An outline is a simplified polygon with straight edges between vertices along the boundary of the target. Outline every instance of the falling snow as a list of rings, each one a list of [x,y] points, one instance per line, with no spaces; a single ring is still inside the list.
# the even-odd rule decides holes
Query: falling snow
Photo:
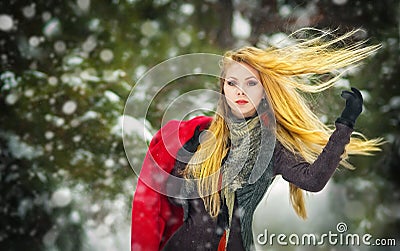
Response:
[[[11,16],[4,14],[0,14],[0,30],[5,31],[10,31],[13,27],[14,26],[14,22]]]
[[[57,77],[52,76],[48,78],[48,83],[53,86],[56,86],[58,82],[58,81]]]
[[[46,246],[50,247],[53,246],[58,236],[58,232],[54,229],[50,229],[44,236],[42,240],[45,245]]]
[[[33,36],[29,38],[29,44],[33,47],[37,47],[40,43],[40,39],[36,36]]]
[[[145,36],[147,37],[151,37],[155,35],[159,32],[159,23],[154,21],[145,21],[141,26],[141,33]]]
[[[109,49],[105,49],[100,52],[100,59],[104,62],[108,63],[112,61],[114,57],[114,56],[113,52]]]
[[[345,5],[346,4],[348,0],[332,0],[333,3],[337,5]]]
[[[71,222],[75,223],[79,223],[81,221],[81,217],[79,213],[80,212],[74,211],[72,213],[71,211],[70,218]]]
[[[71,66],[75,66],[79,65],[83,62],[83,58],[82,58],[78,56],[71,56],[66,59],[66,64]]]
[[[89,36],[84,42],[82,45],[82,49],[87,52],[91,52],[92,51],[96,48],[97,44],[97,40],[95,36]]]
[[[62,108],[63,113],[67,114],[68,115],[72,114],[76,111],[77,107],[77,103],[74,101],[68,101],[66,102],[65,102]]]
[[[235,11],[233,15],[232,34],[236,37],[242,39],[246,39],[250,36],[251,32],[251,27],[249,21],[242,16],[240,12]]]
[[[55,36],[61,32],[61,24],[59,20],[55,18],[54,18],[50,20],[49,20],[45,26],[44,26],[43,30],[43,34],[47,37],[51,37]]]
[[[182,4],[180,8],[180,11],[184,14],[189,16],[193,14],[194,10],[194,6],[192,4],[184,3],[186,4]]]
[[[89,10],[90,6],[90,0],[77,0],[77,4],[79,8],[83,11],[85,11],[85,12]]]
[[[191,37],[188,33],[184,32],[180,32],[177,37],[177,40],[180,46],[184,47],[188,46],[191,42]]]
[[[11,93],[7,95],[5,100],[6,102],[6,104],[11,105],[13,105],[18,101],[19,97],[17,93]]]
[[[107,159],[104,163],[107,168],[110,168],[114,166],[115,164],[114,160],[112,159]]]
[[[26,89],[24,93],[25,97],[30,98],[32,98],[34,95],[35,91],[32,89]]]
[[[46,131],[45,134],[45,138],[49,140],[53,138],[54,136],[54,132],[50,131]]]
[[[65,43],[62,41],[56,41],[54,44],[54,48],[57,53],[63,53],[65,52],[67,48]]]
[[[32,4],[27,6],[22,9],[23,14],[26,18],[30,19],[34,17],[36,13],[36,6],[33,2]]]
[[[51,197],[51,201],[54,207],[64,207],[68,205],[69,205],[72,200],[72,197],[71,192],[69,188],[60,188],[54,192]]]
[[[82,136],[80,135],[76,135],[72,138],[74,142],[80,142],[82,138]]]

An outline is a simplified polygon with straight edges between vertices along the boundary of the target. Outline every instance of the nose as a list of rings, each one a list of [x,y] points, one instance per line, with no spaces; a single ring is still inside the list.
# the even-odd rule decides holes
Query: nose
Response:
[[[245,95],[245,93],[242,88],[241,88],[238,86],[236,86],[236,93],[238,96]]]

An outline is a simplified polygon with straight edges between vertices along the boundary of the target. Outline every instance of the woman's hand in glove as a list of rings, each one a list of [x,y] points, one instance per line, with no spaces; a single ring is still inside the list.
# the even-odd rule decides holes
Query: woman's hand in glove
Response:
[[[363,98],[360,91],[352,86],[351,90],[353,91],[342,91],[341,96],[343,98],[346,100],[346,105],[341,115],[336,121],[337,123],[341,123],[353,128],[356,120],[362,111],[363,102]]]

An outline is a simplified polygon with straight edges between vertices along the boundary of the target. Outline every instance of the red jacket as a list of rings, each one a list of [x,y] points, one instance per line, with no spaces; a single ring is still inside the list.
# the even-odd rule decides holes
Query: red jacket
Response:
[[[211,121],[210,117],[200,116],[188,121],[180,121],[174,120],[169,122],[157,132],[150,143],[149,148],[144,160],[133,199],[132,210],[131,239],[131,251],[157,251],[162,249],[166,242],[178,228],[182,225],[183,211],[181,207],[178,207],[170,203],[166,195],[159,192],[163,190],[166,181],[175,164],[175,157],[178,151],[193,135],[195,128],[199,125],[201,130],[207,128]]]

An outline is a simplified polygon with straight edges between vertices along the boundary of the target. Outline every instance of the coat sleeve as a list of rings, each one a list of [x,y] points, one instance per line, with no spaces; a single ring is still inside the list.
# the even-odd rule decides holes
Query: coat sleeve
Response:
[[[328,142],[321,153],[313,163],[308,163],[299,155],[290,151],[278,143],[275,152],[275,161],[274,168],[275,174],[281,174],[284,179],[302,189],[312,192],[317,192],[323,189],[341,161],[341,156],[344,152],[345,146],[349,143],[352,130],[351,128],[339,123],[336,123],[336,129],[331,136]]]
[[[162,149],[162,134],[160,129],[156,134],[150,143],[149,148],[144,160],[141,171],[139,175],[137,184],[133,200],[132,207],[131,238],[131,251],[137,251],[146,250],[153,251],[157,251],[160,249],[160,245],[165,227],[165,220],[161,217],[163,196],[165,196],[154,190],[160,187],[154,187],[154,178],[157,173],[161,174],[156,161],[159,153]],[[167,124],[166,128],[172,127],[172,124]],[[168,156],[163,156],[168,160]],[[167,211],[170,208],[166,208]]]
[[[165,194],[165,184],[173,168],[175,161],[175,157],[178,151],[187,140],[192,136],[196,126],[207,127],[211,119],[203,116],[185,122],[173,120],[169,122],[156,133],[149,145],[149,149],[144,159],[141,171],[139,175],[132,205],[131,246],[131,251],[160,251],[171,235],[181,226],[183,217],[183,212],[182,208],[172,204]]]

